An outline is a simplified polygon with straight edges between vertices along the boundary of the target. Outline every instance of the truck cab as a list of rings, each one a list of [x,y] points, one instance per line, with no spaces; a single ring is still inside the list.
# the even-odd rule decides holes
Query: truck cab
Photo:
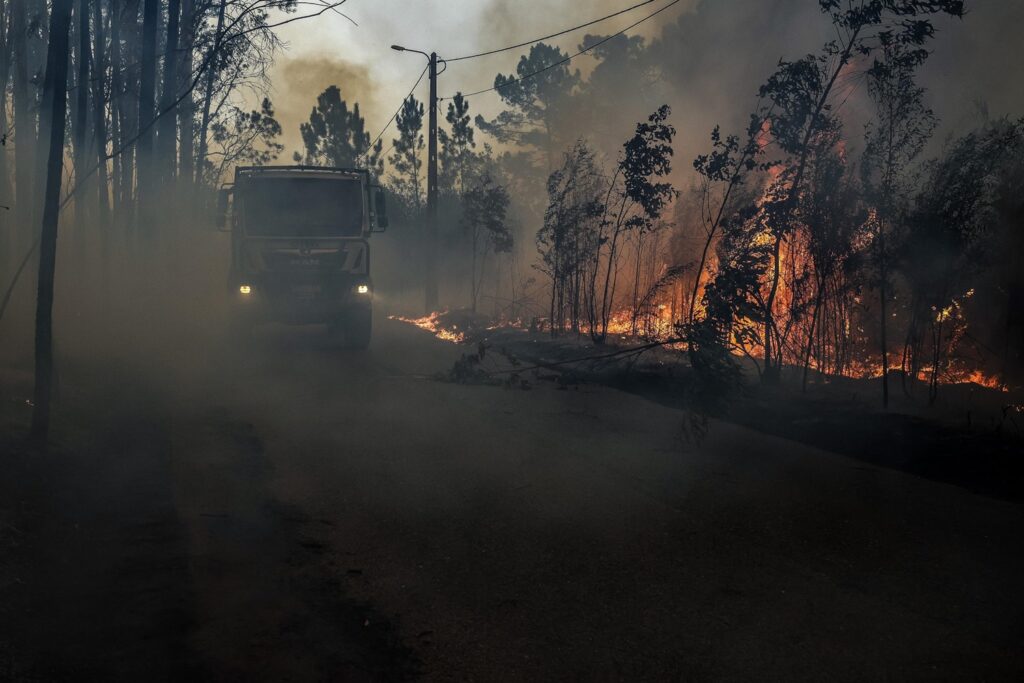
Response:
[[[372,329],[373,282],[371,278],[369,237],[387,227],[386,207],[382,188],[373,184],[368,170],[298,166],[237,167],[233,183],[222,188],[218,197],[217,225],[231,231],[231,263],[228,284],[233,329],[242,335],[262,323],[324,324],[350,348],[368,347]]]

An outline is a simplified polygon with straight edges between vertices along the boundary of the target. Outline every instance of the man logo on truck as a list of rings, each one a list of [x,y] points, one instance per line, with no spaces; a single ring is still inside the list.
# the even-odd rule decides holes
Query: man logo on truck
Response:
[[[372,291],[369,236],[388,227],[383,189],[371,183],[369,172],[364,169],[324,168],[300,166],[237,167],[234,182],[222,189],[218,199],[218,225],[232,231],[231,265],[228,285],[232,306],[232,326],[237,333],[244,334],[260,323],[327,324],[332,336],[341,337],[350,348],[367,348],[372,332]]]

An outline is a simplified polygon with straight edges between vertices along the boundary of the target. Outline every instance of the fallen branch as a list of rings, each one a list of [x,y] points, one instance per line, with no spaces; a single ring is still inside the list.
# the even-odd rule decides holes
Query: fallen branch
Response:
[[[677,337],[619,350],[607,353],[544,363],[540,363],[530,366],[517,367],[512,369],[502,370],[482,371],[489,375],[496,375],[514,373],[540,369],[550,369],[561,366],[590,361],[603,360],[634,354],[638,355],[652,349],[678,343],[685,342],[685,338]]]

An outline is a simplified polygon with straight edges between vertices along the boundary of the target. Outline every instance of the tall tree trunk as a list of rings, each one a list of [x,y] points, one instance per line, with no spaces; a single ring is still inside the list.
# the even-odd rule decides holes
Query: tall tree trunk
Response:
[[[158,188],[154,175],[154,136],[156,61],[157,25],[159,18],[159,0],[144,0],[141,51],[141,69],[139,87],[138,140],[136,144],[138,173],[138,224],[152,230],[153,206],[153,197]]]
[[[773,250],[773,272],[770,290],[766,299],[764,311],[765,316],[764,325],[764,371],[761,379],[766,383],[777,383],[781,376],[781,361],[776,367],[773,356],[781,356],[781,349],[773,349],[773,336],[775,332],[774,313],[774,304],[778,293],[781,276],[781,258],[782,234],[776,234]]]
[[[33,206],[34,202],[33,180],[34,150],[36,143],[36,119],[33,112],[34,98],[29,88],[27,38],[27,3],[21,0],[15,0],[11,8],[11,35],[13,66],[13,104],[15,131],[15,199],[14,214],[22,247],[27,248],[34,240],[35,230]]]
[[[207,140],[210,117],[214,80],[216,72],[215,56],[209,54],[208,59],[203,105],[202,116],[199,134],[199,151],[197,157],[195,173],[197,186],[200,183],[208,149],[208,140]],[[217,23],[211,50],[216,50],[222,33],[224,24],[226,0],[220,0]]]
[[[889,369],[887,349],[888,349],[887,338],[887,274],[885,243],[884,239],[885,235],[883,222],[879,221],[878,233],[879,269],[880,282],[879,287],[880,313],[880,346],[882,366],[882,382],[883,408],[888,409],[889,397],[888,373]]]
[[[73,122],[72,129],[74,148],[75,194],[74,200],[75,212],[75,237],[78,241],[83,235],[87,218],[86,207],[88,162],[87,149],[88,95],[89,91],[89,0],[78,0],[76,12],[77,16],[75,57],[77,69],[75,97],[73,109]]]
[[[104,30],[101,4],[103,0],[93,0],[92,8],[93,26],[93,56],[92,63],[94,76],[92,80],[93,102],[94,136],[96,159],[95,187],[98,212],[96,230],[99,242],[100,298],[105,305],[109,300],[110,260],[111,242],[110,203],[108,184],[106,104],[106,67]]]
[[[638,334],[638,325],[640,313],[639,307],[640,301],[640,283],[642,266],[641,262],[643,250],[643,235],[641,231],[637,236],[636,254],[634,272],[633,295],[631,325],[631,333],[635,338]]]
[[[193,92],[189,91],[179,106],[180,152],[179,175],[187,185],[193,181],[194,165],[194,121],[195,109]],[[179,88],[189,87],[191,83],[183,82],[192,80],[193,58],[193,45],[195,38],[195,0],[183,0],[181,33],[182,59],[179,81]],[[189,197],[190,203],[192,196],[190,192]]]
[[[122,3],[117,0],[111,0],[110,13],[110,51],[111,71],[110,90],[111,112],[111,142],[113,150],[122,152],[112,158],[112,192],[114,219],[120,226],[125,214],[126,194],[123,169],[129,150],[123,148],[123,136],[124,104],[121,47],[121,31],[123,18]]]
[[[68,55],[68,37],[72,0],[53,0],[50,22],[50,40],[47,53],[47,63],[42,112],[46,125],[41,127],[49,134],[41,236],[35,333],[35,373],[34,404],[31,431],[33,439],[45,442],[49,431],[53,382],[53,340],[52,313],[57,245],[57,228],[60,209],[60,198],[66,110]]]
[[[814,344],[816,325],[820,314],[825,292],[825,282],[827,275],[816,278],[817,289],[815,298],[804,356],[802,376],[802,392],[806,394],[810,361]]]
[[[6,151],[0,151],[0,206],[8,208],[0,208],[0,259],[0,273],[6,274],[6,266],[14,251],[12,223],[9,219],[9,208],[12,203],[8,158]],[[9,131],[7,113],[7,88],[10,70],[11,54],[11,44],[8,37],[6,17],[7,13],[6,0],[0,0],[0,139],[6,143]]]
[[[477,226],[473,226],[472,241],[471,272],[471,310],[475,315],[476,311],[478,292],[477,267],[478,231]]]
[[[138,157],[135,145],[131,143],[137,131],[139,101],[135,96],[139,83],[138,59],[140,40],[139,14],[141,7],[141,0],[128,0],[114,3],[118,21],[113,25],[117,30],[117,66],[112,75],[112,83],[116,94],[113,99],[117,109],[118,135],[117,149],[121,152],[115,159],[119,166],[118,181],[120,198],[119,221],[122,227],[127,227],[134,219],[135,193],[135,168]]]
[[[178,61],[179,25],[181,10],[181,0],[169,0],[163,80],[160,104],[161,117],[158,122],[157,155],[158,171],[155,175],[159,181],[172,182],[176,174],[177,132],[177,114],[170,111],[175,105],[178,91]]]
[[[106,68],[104,51],[105,45],[101,7],[101,0],[93,0],[93,93],[94,127],[97,156],[97,179],[99,218],[99,228],[106,239],[108,229],[110,208],[108,191],[107,152],[106,102],[105,91]]]

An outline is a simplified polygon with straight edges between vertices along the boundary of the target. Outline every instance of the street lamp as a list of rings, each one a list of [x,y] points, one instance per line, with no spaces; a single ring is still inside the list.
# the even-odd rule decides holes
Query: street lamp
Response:
[[[427,236],[424,253],[425,274],[425,312],[429,314],[438,308],[437,245],[438,222],[437,215],[437,54],[410,49],[399,45],[392,45],[391,49],[400,52],[414,52],[422,55],[428,59],[429,65],[430,87],[428,129],[427,228]]]

